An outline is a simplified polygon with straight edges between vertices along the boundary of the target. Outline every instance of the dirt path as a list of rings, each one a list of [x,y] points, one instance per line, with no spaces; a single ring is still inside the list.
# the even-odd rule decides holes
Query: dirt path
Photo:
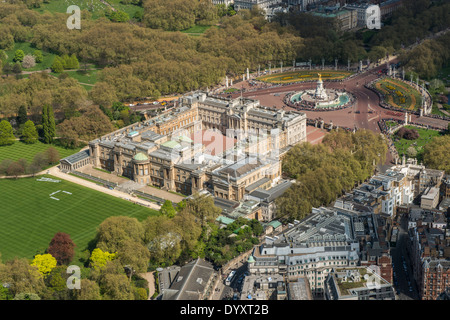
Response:
[[[97,184],[74,176],[61,172],[57,166],[48,169],[48,174],[52,175],[59,178],[93,189],[116,197],[130,201],[136,203],[141,204],[152,209],[158,210],[161,208],[157,204],[143,200],[139,198],[130,196],[129,194],[116,190],[111,190]]]
[[[155,292],[155,284],[154,273],[152,272],[149,272],[145,273],[139,274],[140,276],[148,281],[149,293],[148,300],[151,300],[151,298]]]

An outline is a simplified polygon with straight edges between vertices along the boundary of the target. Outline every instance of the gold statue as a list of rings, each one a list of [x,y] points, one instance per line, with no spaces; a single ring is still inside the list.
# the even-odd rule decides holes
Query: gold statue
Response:
[[[321,75],[322,74],[318,73],[319,79],[320,82],[321,80]]]

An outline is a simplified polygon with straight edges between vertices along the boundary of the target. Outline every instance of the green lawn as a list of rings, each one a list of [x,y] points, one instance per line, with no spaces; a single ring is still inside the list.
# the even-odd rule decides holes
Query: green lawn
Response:
[[[43,13],[47,11],[53,13],[67,13],[67,8],[71,5],[76,5],[82,10],[88,10],[91,14],[91,18],[95,20],[103,16],[107,6],[102,3],[98,0],[52,0],[47,3],[42,3],[39,8],[33,9],[40,13]],[[83,13],[81,17],[83,20]]]
[[[116,9],[126,12],[129,16],[130,19],[132,19],[135,13],[138,11],[143,13],[144,9],[143,7],[138,6],[131,4],[129,4],[125,5],[120,2],[122,0],[105,0],[110,4]]]
[[[33,55],[34,51],[38,49],[33,47],[32,47],[31,43],[27,42],[21,42],[19,43],[15,43],[15,44],[14,48],[6,52],[8,56],[7,62],[11,63],[15,63],[13,61],[14,55],[16,50],[23,50],[26,56],[28,54]],[[41,50],[41,51],[43,55],[43,61],[40,63],[36,63],[36,66],[32,68],[27,69],[23,69],[24,72],[29,71],[35,71],[44,70],[50,68],[53,63],[53,62],[55,55]]]
[[[0,179],[0,201],[1,205],[0,216],[0,250],[3,262],[16,257],[32,258],[36,252],[43,252],[56,232],[64,232],[69,234],[76,245],[76,257],[87,248],[89,242],[94,239],[98,225],[110,216],[127,216],[134,217],[141,221],[147,217],[159,213],[154,210],[63,180],[59,183],[38,181],[38,177],[13,180],[7,179]],[[59,179],[48,174],[43,177]],[[55,199],[50,198],[50,194],[58,192],[52,195]]]
[[[59,151],[60,158],[66,157],[79,151],[81,148],[73,149],[66,149],[62,147],[54,145],[50,145],[39,142],[32,144],[27,144],[20,141],[16,141],[13,145],[7,146],[0,146],[0,163],[2,160],[9,159],[15,161],[21,158],[25,159],[29,162],[31,162],[37,153],[46,151],[50,146],[52,146]]]
[[[208,26],[196,25],[188,29],[187,29],[180,32],[186,33],[192,35],[197,35],[197,36],[202,34],[212,26]]]
[[[397,139],[394,132],[393,138],[394,144],[398,153],[400,157],[404,154],[407,155],[407,150],[411,145],[417,150],[417,154],[416,158],[420,161],[423,160],[423,148],[433,137],[441,135],[439,131],[431,130],[408,125],[404,128],[411,129],[415,129],[419,132],[419,137],[417,140]]]
[[[99,70],[88,70],[84,71],[83,67],[81,66],[82,67],[78,70],[65,70],[64,73],[75,79],[82,84],[86,84],[85,87],[89,87],[93,87],[88,85],[94,85],[97,81],[97,74]],[[61,74],[57,73],[51,72],[51,75],[57,77]]]

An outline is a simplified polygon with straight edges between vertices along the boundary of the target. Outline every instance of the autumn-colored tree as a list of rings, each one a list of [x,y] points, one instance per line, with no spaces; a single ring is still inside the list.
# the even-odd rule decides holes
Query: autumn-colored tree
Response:
[[[116,257],[116,253],[110,253],[106,251],[102,251],[100,248],[96,248],[92,251],[90,259],[90,266],[96,270],[100,270],[105,267],[107,262],[112,260]]]
[[[43,277],[46,277],[52,270],[52,269],[56,267],[57,263],[56,259],[50,254],[45,254],[41,255],[39,254],[34,257],[34,258],[31,263],[32,266],[37,266],[38,270]]]
[[[49,164],[53,164],[57,163],[60,159],[59,151],[55,148],[53,147],[49,147],[45,152],[47,159]]]
[[[69,234],[62,232],[57,232],[50,242],[47,252],[57,259],[58,265],[65,265],[69,263],[73,259],[74,253],[74,247],[76,246],[71,239]]]

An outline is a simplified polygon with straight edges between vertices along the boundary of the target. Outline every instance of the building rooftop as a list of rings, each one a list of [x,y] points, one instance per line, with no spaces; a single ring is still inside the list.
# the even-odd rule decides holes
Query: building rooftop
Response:
[[[71,164],[77,163],[79,161],[89,158],[90,154],[90,153],[89,149],[86,149],[62,159],[61,160],[61,161],[64,160]]]
[[[214,272],[213,266],[208,262],[199,258],[180,268],[178,274],[171,284],[170,287],[163,292],[162,300],[200,300],[200,294],[204,292],[209,281]]]

